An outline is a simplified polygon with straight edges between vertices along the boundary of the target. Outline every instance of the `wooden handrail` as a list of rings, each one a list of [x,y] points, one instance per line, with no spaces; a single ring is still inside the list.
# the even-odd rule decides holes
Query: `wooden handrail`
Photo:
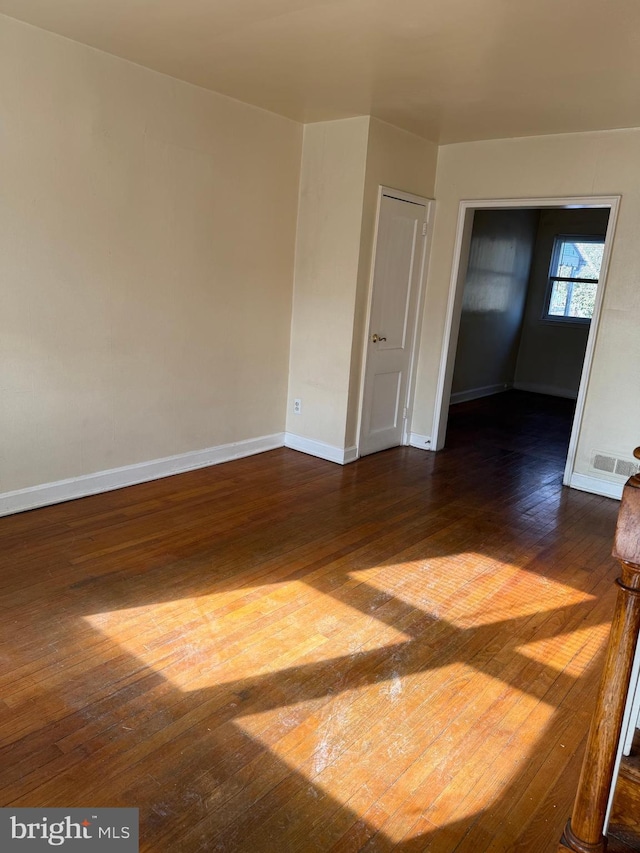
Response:
[[[606,850],[607,843],[604,834],[606,812],[614,777],[616,756],[621,733],[634,656],[640,630],[640,474],[628,479],[624,488],[616,530],[613,554],[621,563],[621,576],[617,581],[619,588],[602,678],[589,734],[573,812],[560,842],[559,851],[573,851],[577,853],[599,853]],[[640,447],[634,451],[634,456],[640,460]]]

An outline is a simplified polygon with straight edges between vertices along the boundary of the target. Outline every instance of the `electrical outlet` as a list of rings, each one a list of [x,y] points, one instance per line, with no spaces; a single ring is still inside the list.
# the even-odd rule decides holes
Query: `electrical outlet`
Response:
[[[301,399],[297,398],[295,400],[294,398],[293,409],[293,413],[298,415],[301,414]]]

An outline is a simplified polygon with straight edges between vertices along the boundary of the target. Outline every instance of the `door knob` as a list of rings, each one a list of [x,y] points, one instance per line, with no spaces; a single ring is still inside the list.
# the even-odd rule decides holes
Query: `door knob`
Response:
[[[380,336],[376,333],[374,333],[372,337],[372,342],[374,343],[379,342],[383,342],[387,340],[386,337]]]

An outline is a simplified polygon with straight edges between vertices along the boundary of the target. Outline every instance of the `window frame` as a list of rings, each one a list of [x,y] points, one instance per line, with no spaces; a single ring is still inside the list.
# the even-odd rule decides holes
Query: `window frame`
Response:
[[[553,315],[549,313],[550,304],[553,293],[554,282],[566,282],[569,286],[569,292],[567,296],[567,304],[570,303],[572,286],[576,283],[585,283],[594,284],[597,290],[602,272],[602,268],[598,279],[577,278],[554,275],[553,271],[557,269],[562,242],[590,242],[605,245],[606,236],[598,235],[566,234],[557,234],[554,239],[547,278],[547,285],[544,302],[542,320],[554,324],[558,323],[583,326],[591,323],[593,316],[589,318]]]

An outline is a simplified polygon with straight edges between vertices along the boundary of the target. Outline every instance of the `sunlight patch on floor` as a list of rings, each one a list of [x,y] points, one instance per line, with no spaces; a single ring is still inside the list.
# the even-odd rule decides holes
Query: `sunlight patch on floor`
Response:
[[[518,773],[530,744],[511,743],[508,749],[500,750],[501,741],[505,748],[524,719],[536,712],[535,727],[541,731],[553,716],[555,708],[522,691],[512,690],[505,699],[504,683],[460,662],[431,671],[405,676],[399,670],[378,683],[341,693],[322,704],[277,709],[236,718],[236,725],[294,770],[309,779],[310,787],[300,797],[300,808],[310,808],[305,799],[308,790],[321,790],[394,842],[413,837],[412,826],[426,818],[435,826],[448,824],[453,794],[460,800],[460,784],[452,782],[463,761],[465,766],[465,782],[473,797],[457,804],[457,817],[464,818],[490,805],[496,796],[492,763],[500,756],[500,780],[506,785]],[[454,719],[449,710],[463,692],[469,697],[467,707],[458,708]],[[299,715],[308,716],[304,726],[299,726]],[[291,728],[282,735],[287,719],[291,719]],[[469,731],[468,717],[475,719],[475,726]]]
[[[549,667],[558,670],[571,677],[578,678],[584,674],[585,669],[598,651],[604,647],[610,631],[610,620],[600,625],[596,626],[591,625],[581,629],[532,642],[516,647],[522,655]]]
[[[188,598],[84,616],[87,622],[182,690],[191,691],[269,675],[287,668],[307,665],[382,649],[410,641],[412,636],[378,621],[374,616],[320,593],[305,584],[291,583],[285,598],[277,590],[250,602],[240,603],[236,609],[219,606],[224,594]],[[270,615],[281,608],[276,624]]]
[[[436,618],[445,613],[447,621],[461,628],[484,625],[536,615],[540,612],[594,601],[594,596],[545,576],[518,569],[511,564],[474,552],[463,552],[455,555],[392,564],[349,572],[350,576],[366,583],[378,593],[392,595],[410,606],[433,614]]]

